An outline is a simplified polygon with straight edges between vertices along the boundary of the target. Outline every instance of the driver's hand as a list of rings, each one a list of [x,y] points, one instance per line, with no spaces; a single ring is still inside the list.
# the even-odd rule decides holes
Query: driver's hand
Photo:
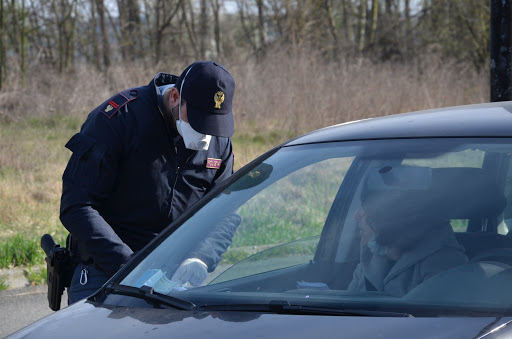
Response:
[[[174,281],[180,281],[183,283],[189,282],[192,286],[196,287],[201,285],[205,280],[207,276],[207,266],[204,262],[199,259],[195,258],[189,258],[184,261],[176,271],[171,280]]]

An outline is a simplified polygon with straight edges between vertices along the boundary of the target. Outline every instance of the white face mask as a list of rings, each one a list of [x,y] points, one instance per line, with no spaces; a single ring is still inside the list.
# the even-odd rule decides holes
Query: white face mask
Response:
[[[210,141],[211,139],[211,135],[202,134],[194,130],[189,123],[185,122],[181,119],[181,96],[183,85],[185,81],[186,77],[190,71],[192,67],[191,66],[185,75],[180,87],[179,110],[179,119],[176,123],[177,128],[178,132],[182,137],[184,141],[185,147],[192,150],[208,150]]]
[[[178,132],[182,137],[184,141],[186,148],[193,150],[208,150],[210,141],[211,139],[211,135],[205,135],[198,132],[193,129],[189,123],[185,122],[180,118],[176,123]]]

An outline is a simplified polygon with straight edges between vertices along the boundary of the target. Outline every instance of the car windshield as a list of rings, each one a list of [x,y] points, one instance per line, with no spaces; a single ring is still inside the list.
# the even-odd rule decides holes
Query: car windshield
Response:
[[[417,316],[500,314],[511,313],[512,301],[509,286],[512,282],[512,205],[509,198],[512,194],[511,139],[438,138],[430,139],[377,140],[312,144],[283,147],[271,155],[258,159],[237,173],[227,187],[213,196],[180,225],[173,225],[160,236],[149,253],[130,271],[120,277],[118,283],[138,288],[148,286],[158,293],[189,301],[200,307],[237,309],[279,304],[328,309],[403,312]],[[176,272],[187,260],[200,261],[207,267],[207,275],[199,276],[193,266],[188,267],[190,281],[185,283],[176,279]]]

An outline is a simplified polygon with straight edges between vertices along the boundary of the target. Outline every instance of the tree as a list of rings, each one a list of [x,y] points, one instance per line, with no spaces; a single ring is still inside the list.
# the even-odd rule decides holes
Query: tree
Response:
[[[366,26],[367,10],[367,1],[365,0],[361,0],[359,4],[359,11],[358,32],[358,45],[357,49],[360,55],[363,52],[365,45]]]
[[[136,61],[137,58],[142,56],[139,52],[140,48],[139,39],[140,25],[141,27],[139,5],[137,0],[117,0],[119,15],[119,22],[121,34],[121,41],[119,41],[123,58],[124,60],[132,62]]]
[[[162,48],[167,34],[172,27],[171,25],[177,16],[179,9],[182,8],[182,0],[171,1],[163,0],[155,0],[151,3],[146,2],[146,12],[151,14],[147,17],[146,21],[155,23],[152,27],[148,27],[148,36],[151,36],[150,44],[155,62],[159,60],[158,59],[164,52]],[[166,54],[172,51],[165,51]]]
[[[254,26],[251,19],[252,16],[249,11],[249,6],[245,0],[236,0],[238,11],[239,16],[242,28],[244,35],[245,41],[251,48],[253,53],[257,52],[258,48],[254,37],[252,33],[255,31]]]
[[[6,67],[6,63],[5,59],[6,55],[6,47],[4,39],[4,34],[5,30],[4,23],[4,1],[0,0],[0,91],[2,90],[4,74],[5,74]]]
[[[22,80],[22,84],[24,88],[25,87],[26,75],[26,65],[25,61],[26,51],[25,53],[26,47],[26,29],[25,24],[26,20],[25,5],[25,0],[21,0],[20,23],[20,39],[19,37],[20,43],[20,71]]]
[[[71,70],[74,57],[101,70],[108,69],[120,50],[123,62],[146,62],[149,55],[152,62],[159,62],[163,55],[168,59],[243,57],[252,56],[259,60],[271,48],[289,48],[292,52],[298,49],[318,52],[328,60],[363,56],[378,61],[402,62],[432,53],[463,62],[471,61],[478,69],[488,64],[489,32],[489,2],[479,0],[235,0],[236,7],[233,12],[225,13],[225,0],[118,0],[114,1],[96,0],[0,0],[0,87],[6,78],[7,58],[18,63],[16,69],[21,79],[29,66],[41,62],[62,72]],[[110,13],[109,8],[117,4],[119,16]]]
[[[102,53],[103,65],[105,69],[109,69],[111,61],[110,60],[110,47],[106,22],[105,16],[105,12],[106,12],[103,0],[95,0],[96,10],[98,15],[98,19],[100,27],[101,35],[102,49]]]
[[[200,49],[199,51],[195,27],[195,17],[194,13],[193,6],[190,0],[184,0],[182,3],[182,10],[181,25],[185,25],[189,39],[189,42],[194,52],[195,57],[198,58],[200,54]]]
[[[58,63],[58,71],[61,72],[70,70],[71,61],[73,53],[73,42],[75,30],[76,18],[76,12],[77,0],[52,0],[51,4],[57,30],[57,41]]]
[[[472,62],[478,69],[488,64],[490,12],[490,2],[478,0],[424,0],[421,13],[418,19],[418,25],[417,30],[421,37],[424,48],[442,55],[448,57]]]
[[[222,53],[221,29],[220,15],[220,11],[222,6],[222,1],[218,0],[210,0],[210,3],[212,8],[214,27],[214,36],[216,55],[218,58]],[[260,1],[262,0],[257,0]]]
[[[208,47],[207,45],[209,40],[208,27],[208,12],[207,0],[200,0],[200,6],[199,29],[199,34],[197,35],[199,42],[199,59],[206,59],[206,52]]]
[[[91,24],[91,28],[89,32],[90,36],[91,46],[92,44],[93,54],[92,61],[97,69],[99,70],[100,68],[99,45],[97,39],[97,29],[96,10],[96,6],[95,1],[91,1],[90,6]]]

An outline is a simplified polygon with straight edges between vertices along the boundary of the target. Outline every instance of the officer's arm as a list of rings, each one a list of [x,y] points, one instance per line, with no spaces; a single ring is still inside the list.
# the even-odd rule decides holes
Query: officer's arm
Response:
[[[207,272],[214,271],[222,256],[230,245],[234,234],[241,221],[241,217],[234,213],[229,215],[219,222],[211,232],[197,245],[195,250],[189,254],[189,258],[185,260],[175,272],[171,280],[175,281],[179,280],[183,283],[190,282],[192,286],[200,286],[207,277]]]
[[[63,176],[63,189],[61,201],[60,217],[63,224],[78,242],[82,257],[92,257],[96,265],[108,274],[114,274],[122,264],[128,260],[132,251],[119,237],[101,215],[100,211],[111,191],[116,180],[116,174],[118,170],[118,158],[115,154],[120,152],[116,147],[116,140],[110,142],[109,138],[115,139],[119,136],[112,135],[112,131],[106,124],[102,125],[105,121],[101,117],[85,123],[81,132],[72,137],[66,146],[73,152]]]
[[[209,272],[213,272],[220,261],[222,255],[226,252],[227,248],[231,245],[232,239],[237,229],[241,222],[241,218],[238,214],[234,213],[229,215],[219,222],[211,232],[197,245],[195,250],[188,256],[200,259],[202,261],[206,264]]]

